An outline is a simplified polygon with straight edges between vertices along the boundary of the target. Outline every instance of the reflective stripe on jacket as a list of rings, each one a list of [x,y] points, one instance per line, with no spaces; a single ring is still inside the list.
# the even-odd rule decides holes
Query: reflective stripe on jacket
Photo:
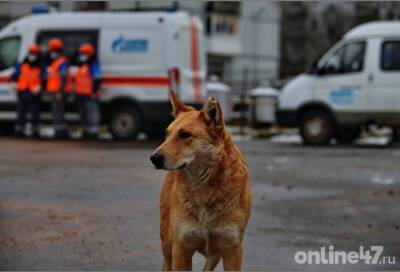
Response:
[[[40,67],[34,66],[32,66],[28,63],[23,63],[20,68],[19,76],[17,80],[17,88],[20,92],[24,91],[28,89],[32,92],[39,88],[41,83],[41,71]]]

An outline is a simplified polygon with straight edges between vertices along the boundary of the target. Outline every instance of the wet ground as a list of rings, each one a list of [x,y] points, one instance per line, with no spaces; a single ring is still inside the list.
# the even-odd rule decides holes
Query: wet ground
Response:
[[[109,142],[89,143],[77,141],[40,141],[0,138],[0,270],[160,270],[161,258],[158,229],[158,198],[164,172],[154,170],[148,159],[156,143],[152,142],[122,143]],[[340,146],[317,148],[304,147],[299,144],[272,142],[264,140],[238,142],[246,155],[250,166],[254,196],[254,208],[245,240],[245,252],[244,269],[249,270],[400,270],[400,146],[377,148],[355,146],[349,147]],[[297,251],[316,251],[325,246],[327,251],[330,244],[335,250],[359,252],[359,245],[366,250],[371,246],[383,246],[382,256],[394,256],[397,264],[362,265],[360,260],[359,264],[331,265],[297,264],[293,259]],[[195,256],[195,269],[201,269],[202,259]]]

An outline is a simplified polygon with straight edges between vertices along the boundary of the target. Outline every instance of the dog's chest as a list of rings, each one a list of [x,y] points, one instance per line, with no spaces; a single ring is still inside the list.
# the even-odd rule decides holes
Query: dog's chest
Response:
[[[202,211],[199,215],[199,221],[187,220],[182,221],[178,229],[178,234],[179,238],[182,242],[186,244],[190,244],[196,247],[202,247],[201,251],[204,251],[206,253],[212,249],[219,248],[229,247],[237,244],[240,240],[240,229],[238,224],[234,222],[222,222],[218,224],[213,224],[212,219],[212,214],[207,213],[206,211]]]

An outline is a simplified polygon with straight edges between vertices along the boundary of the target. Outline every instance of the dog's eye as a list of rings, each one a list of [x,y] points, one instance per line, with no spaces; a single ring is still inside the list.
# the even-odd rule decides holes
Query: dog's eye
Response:
[[[181,131],[180,133],[179,131],[179,137],[182,139],[186,139],[190,137],[192,135],[190,133],[185,131]]]

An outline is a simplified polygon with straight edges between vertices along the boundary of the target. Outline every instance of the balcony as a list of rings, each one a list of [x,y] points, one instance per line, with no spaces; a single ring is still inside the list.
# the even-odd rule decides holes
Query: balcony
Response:
[[[215,13],[207,16],[207,26],[208,52],[209,54],[226,55],[235,55],[240,54],[241,50],[241,46],[240,41],[238,30],[239,24],[239,17],[234,15],[217,14]]]

